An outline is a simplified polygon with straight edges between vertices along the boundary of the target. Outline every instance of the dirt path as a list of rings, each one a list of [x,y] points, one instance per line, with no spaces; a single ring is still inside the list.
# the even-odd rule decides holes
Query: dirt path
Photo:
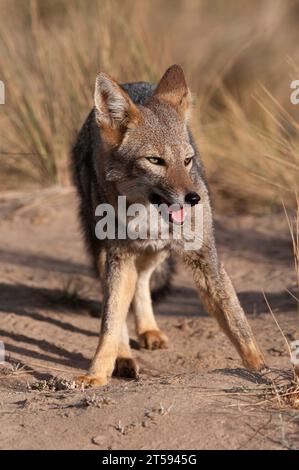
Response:
[[[268,378],[244,370],[235,352],[214,321],[206,315],[200,304],[189,274],[179,267],[173,290],[166,301],[156,307],[159,325],[171,338],[171,349],[162,351],[139,351],[132,322],[130,326],[133,345],[141,366],[141,379],[137,383],[114,378],[108,386],[97,391],[87,390],[29,390],[27,385],[56,375],[67,378],[86,369],[96,346],[100,320],[94,316],[99,310],[101,295],[100,285],[92,277],[82,244],[75,216],[75,202],[72,194],[58,196],[53,193],[40,202],[36,201],[24,209],[14,198],[0,203],[0,338],[5,344],[8,362],[0,367],[0,447],[13,449],[68,448],[93,449],[212,449],[263,448],[274,449],[299,447],[299,411],[275,407],[256,395],[267,386]],[[298,322],[295,303],[284,289],[294,287],[292,252],[284,216],[279,214],[263,217],[217,217],[217,237],[221,255],[240,295],[240,299],[248,314],[252,327],[270,365],[276,369],[272,376],[282,377],[282,370],[290,369],[283,339],[269,314],[261,293],[263,288],[287,338],[294,339]],[[14,365],[14,372],[7,372]]]

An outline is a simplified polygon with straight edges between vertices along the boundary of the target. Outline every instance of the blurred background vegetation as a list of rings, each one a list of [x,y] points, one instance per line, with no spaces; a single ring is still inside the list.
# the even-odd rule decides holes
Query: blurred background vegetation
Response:
[[[282,198],[288,204],[292,204],[299,180],[299,107],[290,103],[290,82],[299,78],[299,0],[47,0],[0,0],[0,79],[6,84],[6,104],[0,107],[0,189],[7,190],[70,184],[68,166],[70,145],[92,105],[93,87],[96,75],[101,69],[121,82],[140,80],[157,81],[168,66],[174,63],[180,63],[186,72],[195,100],[192,124],[205,162],[215,205],[222,210],[272,210],[279,206]]]

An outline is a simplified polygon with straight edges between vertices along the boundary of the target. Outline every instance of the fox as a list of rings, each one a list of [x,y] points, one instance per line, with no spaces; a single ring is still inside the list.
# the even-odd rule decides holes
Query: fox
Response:
[[[213,316],[236,349],[246,368],[255,371],[262,371],[266,366],[263,355],[258,346],[230,278],[218,257],[215,240],[210,194],[202,160],[190,127],[190,118],[193,98],[189,89],[183,69],[178,65],[172,65],[166,71],[158,83],[136,82],[121,84],[102,71],[96,77],[94,96],[94,105],[79,133],[72,151],[73,180],[78,193],[80,221],[86,246],[103,286],[103,297],[99,338],[97,347],[89,369],[85,374],[76,377],[76,382],[85,386],[98,387],[106,385],[113,374],[129,378],[138,378],[139,366],[131,350],[127,324],[128,311],[133,313],[140,347],[152,350],[169,347],[168,335],[159,328],[154,315],[153,298],[168,289],[174,270],[174,261],[178,256],[191,272],[202,303],[206,311]],[[110,204],[115,208],[117,217],[117,201],[119,196],[125,196],[128,203],[141,203],[148,209],[155,204],[176,205],[176,210],[169,209],[169,224],[184,223],[184,203],[193,211],[200,202],[203,209],[202,245],[199,249],[184,250],[174,238],[136,239],[99,239],[96,235],[96,208],[101,204]]]

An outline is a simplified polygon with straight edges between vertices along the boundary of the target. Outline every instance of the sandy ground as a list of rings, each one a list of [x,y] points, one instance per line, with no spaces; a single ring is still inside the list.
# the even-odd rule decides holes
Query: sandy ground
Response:
[[[244,369],[236,353],[213,319],[207,316],[201,305],[189,274],[179,266],[172,292],[163,303],[156,306],[158,323],[171,339],[170,350],[152,351],[139,350],[131,320],[130,324],[132,343],[141,367],[141,379],[136,381],[113,378],[108,386],[95,390],[63,390],[63,382],[56,381],[62,390],[43,389],[44,381],[56,376],[70,379],[87,368],[96,346],[100,321],[96,316],[100,308],[101,286],[92,276],[82,243],[75,215],[75,200],[72,194],[61,195],[54,192],[43,198],[32,199],[23,206],[24,201],[13,198],[0,201],[0,338],[5,344],[7,361],[0,367],[0,448],[12,449],[262,449],[299,448],[299,410],[283,407],[263,398],[263,390],[271,385],[270,378],[282,381],[290,365],[284,341],[268,311],[261,293],[263,288],[287,339],[295,339],[298,322],[295,302],[284,289],[294,287],[294,273],[291,247],[285,217],[280,214],[264,216],[216,217],[216,225],[219,250],[236,287],[253,329],[269,364],[275,370],[269,375],[252,374]]]

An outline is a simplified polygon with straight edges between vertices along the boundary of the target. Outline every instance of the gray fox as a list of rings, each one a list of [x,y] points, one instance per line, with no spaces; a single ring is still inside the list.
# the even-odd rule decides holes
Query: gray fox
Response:
[[[205,309],[214,316],[239,353],[245,366],[256,371],[262,370],[265,364],[230,279],[218,258],[214,239],[212,214],[207,183],[200,156],[188,124],[191,107],[191,97],[182,68],[174,64],[165,73],[157,86],[144,82],[139,82],[120,85],[105,73],[99,73],[96,79],[94,99],[94,106],[80,132],[72,152],[72,164],[74,181],[78,191],[82,228],[87,247],[102,281],[104,289],[101,330],[98,345],[88,373],[76,378],[77,382],[92,386],[104,386],[114,372],[121,376],[138,377],[138,365],[132,354],[126,323],[126,318],[130,308],[133,312],[140,346],[149,349],[165,348],[168,344],[168,337],[158,327],[153,312],[151,287],[154,295],[167,289],[173,269],[172,256],[180,256],[191,271]],[[180,205],[188,204],[192,209],[200,202],[203,208],[203,243],[199,250],[181,250],[173,239],[121,240],[99,240],[95,233],[96,220],[95,211],[98,204],[109,203],[116,209],[118,195],[125,195],[129,203],[141,203],[148,208],[153,204]],[[174,212],[169,211],[169,224],[182,215],[181,209]]]

